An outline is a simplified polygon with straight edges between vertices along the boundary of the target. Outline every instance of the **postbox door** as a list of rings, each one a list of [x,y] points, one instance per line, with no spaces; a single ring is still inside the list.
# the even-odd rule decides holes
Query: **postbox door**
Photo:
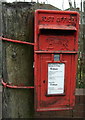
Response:
[[[57,61],[53,61],[54,57],[54,54],[38,54],[37,57],[37,61],[38,61],[37,65],[38,67],[37,72],[38,70],[37,74],[38,78],[37,77],[37,82],[38,84],[36,85],[37,91],[38,92],[36,97],[36,101],[38,101],[36,105],[37,111],[55,110],[64,109],[69,109],[73,106],[74,102],[74,98],[73,89],[71,89],[72,85],[71,87],[71,78],[74,79],[72,75],[72,58],[74,62],[75,58],[73,54],[73,56],[71,55],[63,54],[59,55],[63,57],[62,58],[61,62]],[[49,82],[48,77],[49,72],[48,70],[49,64],[64,64],[64,81],[62,78],[61,83],[62,84],[63,81],[63,85],[61,85],[59,86],[63,86],[64,92],[62,93],[59,92],[59,90],[54,92],[53,90],[53,94],[48,94],[48,88],[49,90],[48,86]],[[73,80],[72,82],[73,82],[72,86],[73,85],[75,84]],[[54,88],[56,88],[55,86],[55,82],[54,84]],[[70,96],[72,100],[71,102],[70,100]],[[58,83],[59,85],[60,83],[60,82]],[[74,67],[73,69],[75,69]],[[57,80],[56,84],[57,82],[58,82]]]

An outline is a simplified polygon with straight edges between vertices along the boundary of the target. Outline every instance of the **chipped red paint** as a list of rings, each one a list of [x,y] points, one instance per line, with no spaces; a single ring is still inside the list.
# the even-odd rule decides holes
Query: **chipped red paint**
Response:
[[[34,79],[35,85],[35,110],[38,111],[50,111],[63,110],[67,110],[72,109],[75,103],[75,96],[74,94],[76,82],[76,76],[77,60],[78,54],[77,56],[78,50],[78,42],[79,22],[79,15],[77,12],[73,11],[66,11],[46,10],[36,10],[35,15],[35,28],[34,32],[35,37],[34,56],[34,73],[35,81]],[[47,91],[48,91],[48,64],[50,63],[63,63],[65,66],[65,70],[64,68],[65,73],[64,78],[64,93],[62,94],[54,94],[49,95]],[[59,55],[59,60],[57,61],[54,60],[54,54]]]

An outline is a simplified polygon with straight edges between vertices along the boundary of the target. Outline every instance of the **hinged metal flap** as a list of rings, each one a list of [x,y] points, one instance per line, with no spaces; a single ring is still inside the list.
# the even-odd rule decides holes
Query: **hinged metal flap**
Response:
[[[61,25],[49,25],[45,24],[47,25],[39,25],[39,29],[48,29],[61,30],[75,30],[76,31],[77,30],[75,26],[71,26]]]

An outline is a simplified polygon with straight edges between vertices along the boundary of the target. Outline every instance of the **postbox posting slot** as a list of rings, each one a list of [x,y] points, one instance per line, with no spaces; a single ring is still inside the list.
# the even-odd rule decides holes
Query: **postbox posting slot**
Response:
[[[50,34],[48,35],[54,34],[52,35],[56,34],[56,35],[64,33],[64,35],[74,34],[76,31],[77,30],[76,27],[72,26],[63,26],[65,25],[60,26],[56,25],[57,26],[53,25],[52,26],[50,25],[39,25],[39,31],[41,35],[44,34],[42,35]],[[68,32],[67,33],[67,31],[68,31]]]
[[[39,31],[40,35],[46,35],[46,34],[50,35],[48,34],[53,35],[51,34],[56,35],[64,35],[62,34],[67,35],[71,35],[69,34],[74,35],[76,31],[77,30],[71,30],[67,29],[69,30],[65,29],[67,30],[61,29],[40,29],[40,33]]]

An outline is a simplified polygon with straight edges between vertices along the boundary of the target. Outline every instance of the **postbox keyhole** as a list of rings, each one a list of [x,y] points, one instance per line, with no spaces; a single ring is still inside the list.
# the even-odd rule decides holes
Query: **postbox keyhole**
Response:
[[[43,80],[43,83],[45,83],[45,80]]]

